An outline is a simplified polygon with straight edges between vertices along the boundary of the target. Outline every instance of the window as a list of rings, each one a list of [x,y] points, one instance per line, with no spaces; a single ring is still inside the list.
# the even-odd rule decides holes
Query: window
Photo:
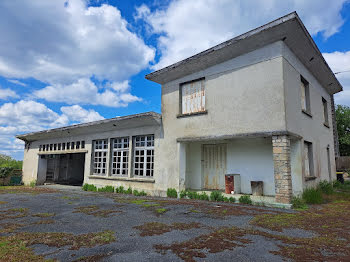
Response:
[[[204,79],[199,79],[201,80],[192,81],[188,83],[181,84],[180,87],[181,107],[180,105],[181,110],[181,114],[189,114],[201,112],[205,112],[205,92]]]
[[[85,141],[81,141],[81,148],[84,149],[85,147]]]
[[[42,147],[42,151],[45,151],[46,150],[46,146],[45,143]]]
[[[302,111],[308,114],[311,114],[310,101],[309,87],[309,83],[301,76],[301,99]]]
[[[147,176],[152,177],[153,175],[154,163],[154,135],[150,135],[146,136],[138,136],[134,138],[135,145],[134,148],[134,175],[137,176]]]
[[[328,126],[327,127],[329,126],[328,113],[328,107],[327,100],[322,97],[323,110],[324,118],[324,125]]]
[[[54,151],[58,150],[57,149],[57,144],[54,144]]]
[[[313,156],[312,143],[310,142],[304,141],[304,163],[305,177],[306,179],[312,177],[314,177],[313,164]]]
[[[129,138],[127,137],[125,138],[116,138],[112,140],[112,175],[128,175],[128,171],[129,151]]]
[[[77,141],[76,144],[76,149],[80,149],[80,141]]]
[[[71,142],[71,150],[74,150],[75,148],[75,142]]]
[[[66,143],[62,143],[62,150],[65,150]]]
[[[67,150],[70,150],[70,142],[67,142]]]
[[[101,175],[105,175],[106,173],[107,152],[108,150],[108,140],[106,139],[102,140],[95,140],[93,143],[93,150],[94,148],[93,157],[94,155],[93,161],[94,159],[93,168],[93,173],[96,174]]]
[[[61,143],[58,143],[58,150],[61,150]]]
[[[50,151],[54,150],[53,149],[53,144],[50,144]]]
[[[42,145],[39,145],[39,151],[42,151]]]

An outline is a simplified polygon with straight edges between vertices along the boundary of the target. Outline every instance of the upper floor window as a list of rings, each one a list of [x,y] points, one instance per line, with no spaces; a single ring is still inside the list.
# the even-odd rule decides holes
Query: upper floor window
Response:
[[[328,105],[327,100],[322,97],[323,110],[324,118],[324,124],[327,126],[329,126],[328,111]]]
[[[195,80],[190,82],[181,84],[180,87],[180,92],[181,102],[180,104],[181,114],[191,114],[201,112],[205,112],[205,85],[204,87],[205,80],[203,79],[198,79],[200,80]]]
[[[311,114],[310,101],[310,97],[309,84],[301,75],[301,82],[300,80],[301,88],[301,99],[302,111],[308,114]]]

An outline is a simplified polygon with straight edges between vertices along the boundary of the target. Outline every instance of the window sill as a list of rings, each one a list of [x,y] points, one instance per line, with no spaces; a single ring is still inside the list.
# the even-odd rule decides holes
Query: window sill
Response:
[[[109,176],[110,177],[105,176],[101,176],[91,175],[90,174],[89,179],[104,179],[108,180],[123,181],[136,182],[151,183],[155,183],[155,180],[152,178],[140,178],[132,177],[134,178],[126,177],[119,177],[113,176],[115,177]]]
[[[309,177],[305,177],[305,181],[309,181],[314,180],[318,177],[314,176],[311,176]]]
[[[326,123],[325,121],[324,125],[325,127],[330,128],[329,123]]]
[[[208,113],[206,110],[204,111],[198,112],[186,114],[179,114],[178,113],[177,118],[189,117],[190,116],[203,115]]]
[[[311,118],[312,118],[312,116],[311,112],[306,110],[302,109],[302,112]]]

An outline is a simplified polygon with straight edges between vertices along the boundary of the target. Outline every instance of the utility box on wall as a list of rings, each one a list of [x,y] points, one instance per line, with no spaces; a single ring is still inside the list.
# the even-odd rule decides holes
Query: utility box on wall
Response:
[[[252,195],[257,196],[262,196],[263,194],[263,181],[251,181],[251,185]]]

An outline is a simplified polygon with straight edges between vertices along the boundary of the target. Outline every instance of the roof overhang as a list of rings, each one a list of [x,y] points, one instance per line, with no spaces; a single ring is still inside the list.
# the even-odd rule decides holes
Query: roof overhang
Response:
[[[161,115],[157,113],[153,112],[147,112],[143,113],[119,117],[97,121],[52,129],[20,135],[18,135],[15,137],[24,141],[29,142],[46,139],[80,135],[95,133],[99,133],[129,128],[135,128],[145,126],[160,126],[161,122]]]
[[[164,84],[215,65],[221,63],[275,42],[282,40],[304,65],[327,90],[331,94],[342,91],[342,87],[330,68],[310,35],[302,22],[296,12],[293,12],[276,20],[236,37],[186,59],[164,68],[146,75],[145,78],[160,84]]]

